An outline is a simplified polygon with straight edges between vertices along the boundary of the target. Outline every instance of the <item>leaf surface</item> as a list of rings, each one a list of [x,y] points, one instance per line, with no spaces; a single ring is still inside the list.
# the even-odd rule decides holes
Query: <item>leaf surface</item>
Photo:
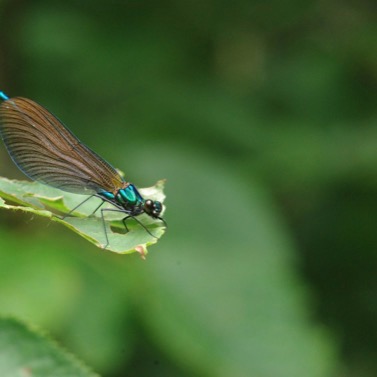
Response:
[[[0,208],[29,212],[44,217],[48,217],[52,221],[62,224],[102,249],[107,243],[100,210],[91,215],[101,202],[99,198],[93,197],[74,211],[74,216],[63,217],[87,198],[86,196],[68,193],[34,182],[11,180],[0,177]],[[165,228],[161,222],[155,220],[144,214],[137,218],[155,237],[151,236],[137,221],[130,219],[126,222],[130,232],[126,232],[121,220],[125,217],[124,213],[112,212],[105,213],[107,234],[109,238],[109,244],[106,249],[117,253],[126,254],[138,252],[144,257],[147,253],[147,247],[156,243],[159,238],[164,234]],[[163,202],[165,196],[163,192],[164,181],[160,180],[154,186],[140,190],[141,194],[148,198]],[[111,204],[106,203],[100,208],[114,208]]]

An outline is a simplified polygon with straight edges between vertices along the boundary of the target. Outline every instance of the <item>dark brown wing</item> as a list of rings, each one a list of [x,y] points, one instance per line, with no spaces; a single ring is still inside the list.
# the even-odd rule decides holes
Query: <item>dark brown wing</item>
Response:
[[[12,159],[25,174],[32,179],[69,192],[87,194],[103,191],[113,191],[122,186],[123,180],[116,170],[93,151],[79,141],[57,118],[44,108],[31,100],[23,98],[12,98],[0,103],[0,134]]]

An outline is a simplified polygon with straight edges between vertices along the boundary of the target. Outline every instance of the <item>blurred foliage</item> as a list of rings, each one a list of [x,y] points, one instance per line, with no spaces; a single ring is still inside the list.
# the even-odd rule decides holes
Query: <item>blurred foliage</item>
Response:
[[[376,86],[377,77],[375,5],[370,1],[290,2],[222,1],[181,2],[70,0],[63,2],[40,0],[32,1],[0,1],[0,86],[8,95],[30,97],[58,115],[82,140],[111,163],[126,172],[126,178],[142,187],[166,177],[168,232],[143,263],[137,256],[118,256],[95,249],[80,238],[52,223],[2,211],[0,221],[0,313],[24,318],[48,330],[58,340],[104,376],[138,376],[349,376],[368,377],[377,375],[377,327],[376,221],[377,167]],[[0,175],[11,178],[22,177],[2,148],[0,159]]]
[[[58,347],[39,333],[36,329],[31,329],[24,325],[13,319],[6,319],[0,318],[0,371],[1,375],[9,377],[28,376],[51,377],[98,377],[79,361]]]

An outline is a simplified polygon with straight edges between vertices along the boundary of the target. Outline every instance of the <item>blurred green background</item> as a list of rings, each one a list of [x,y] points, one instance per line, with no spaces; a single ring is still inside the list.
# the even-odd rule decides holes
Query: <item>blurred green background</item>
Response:
[[[146,262],[136,255],[122,256],[99,250],[65,228],[23,213],[0,212],[0,315],[11,314],[41,327],[103,376],[303,377],[368,377],[377,375],[377,129],[376,124],[377,26],[373,1],[286,2],[228,1],[92,1],[2,0],[0,6],[0,88],[10,96],[24,96],[39,102],[63,120],[81,140],[126,174],[126,178],[140,187],[152,186],[157,179],[166,178],[168,233],[151,249]],[[0,151],[0,174],[9,178],[23,178],[1,146]]]

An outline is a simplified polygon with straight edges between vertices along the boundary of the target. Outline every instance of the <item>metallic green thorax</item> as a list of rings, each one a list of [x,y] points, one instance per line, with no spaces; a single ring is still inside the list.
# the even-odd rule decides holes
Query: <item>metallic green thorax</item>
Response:
[[[115,193],[111,192],[103,192],[97,193],[106,199],[111,202],[115,203],[120,206],[128,210],[138,212],[144,205],[145,201],[144,199],[133,184],[129,184],[127,187],[120,189]]]
[[[97,196],[98,196],[111,203],[132,217],[145,213],[154,218],[161,219],[160,215],[162,211],[162,205],[159,201],[155,201],[150,199],[144,199],[136,188],[133,184],[128,184],[127,186],[118,190],[114,192],[104,191],[98,193]]]

